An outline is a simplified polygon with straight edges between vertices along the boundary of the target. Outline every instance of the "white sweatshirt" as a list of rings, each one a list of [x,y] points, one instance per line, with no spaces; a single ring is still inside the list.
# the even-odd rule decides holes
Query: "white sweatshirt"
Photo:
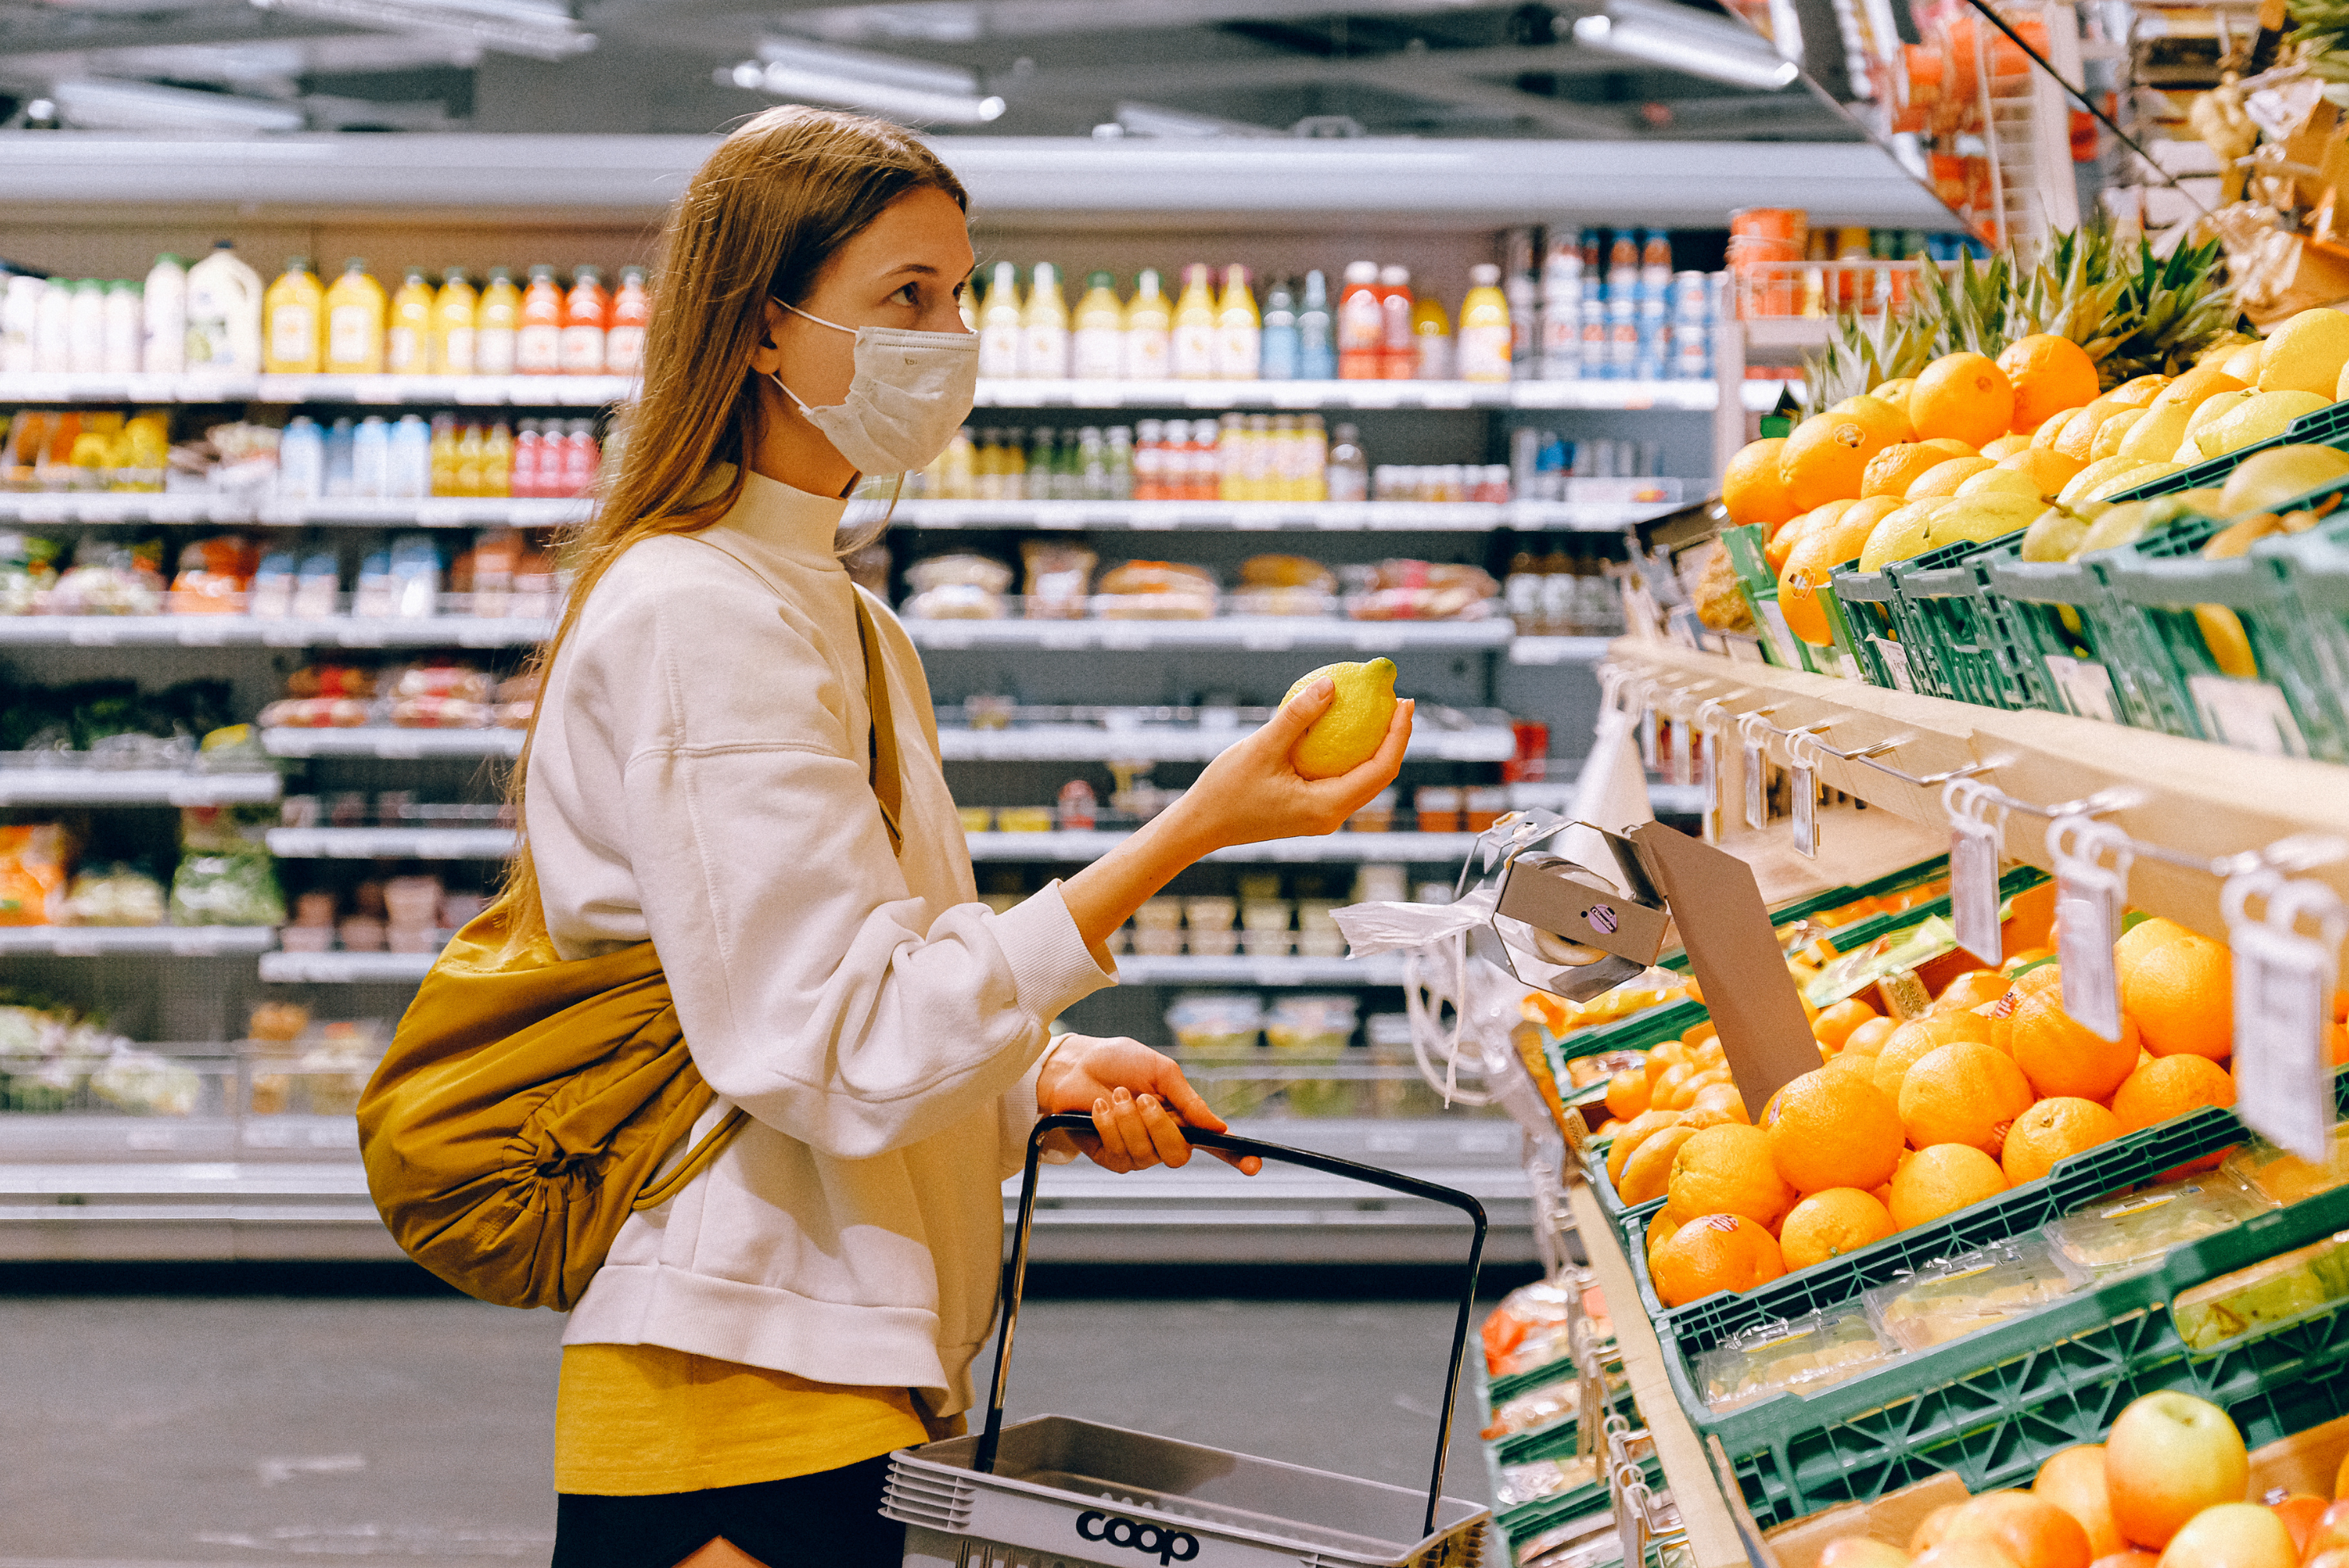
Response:
[[[631,1217],[571,1317],[564,1342],[654,1345],[843,1385],[911,1386],[941,1416],[968,1407],[968,1366],[991,1331],[1001,1251],[1000,1182],[1021,1163],[1051,1018],[1113,978],[1091,957],[1055,883],[1000,917],[978,901],[967,846],[937,761],[935,720],[916,650],[885,604],[867,598],[878,627],[904,771],[901,856],[894,854],[868,777],[869,713],[852,581],[832,551],[843,504],[751,474],[734,511],[701,535],[657,537],[633,545],[596,585],[549,677],[525,788],[528,838],[554,946],[567,960],[650,939],[660,957],[691,1054],[725,1105],[740,1106],[753,1120],[710,1168],[661,1208]]]

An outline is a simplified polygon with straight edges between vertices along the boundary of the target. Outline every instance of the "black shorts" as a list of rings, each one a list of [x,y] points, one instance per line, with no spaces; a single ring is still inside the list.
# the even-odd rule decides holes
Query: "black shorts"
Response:
[[[889,1460],[885,1455],[850,1466],[787,1480],[698,1491],[639,1496],[560,1494],[552,1568],[670,1568],[714,1538],[722,1537],[770,1568],[805,1564],[834,1568],[901,1568],[905,1528],[878,1512]]]

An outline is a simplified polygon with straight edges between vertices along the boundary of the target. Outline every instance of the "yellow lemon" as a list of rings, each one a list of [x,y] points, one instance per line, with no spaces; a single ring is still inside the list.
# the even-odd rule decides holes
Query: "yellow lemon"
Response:
[[[2153,374],[2139,377],[2117,386],[2105,396],[2127,407],[2142,408],[2153,401],[2170,383],[2171,378],[2166,375]]]
[[[2190,410],[2208,397],[2219,392],[2244,389],[2248,383],[2228,375],[2215,365],[2200,365],[2177,378],[2160,390],[2148,406],[2157,409],[2182,406]]]
[[[1994,467],[1971,476],[1961,483],[1954,493],[1956,498],[1962,500],[1988,494],[2010,494],[2045,499],[2042,486],[2027,473],[2002,467]]]
[[[2295,389],[2260,392],[2240,402],[2199,438],[2208,456],[2224,455],[2282,435],[2295,420],[2332,405],[2326,397]],[[2349,323],[2349,316],[2340,316],[2344,323]]]
[[[2220,368],[2227,374],[2247,383],[2254,382],[2259,373],[2263,345],[2251,342],[2238,348],[2219,361]]]
[[[2194,410],[2192,403],[2163,404],[2158,397],[2120,439],[2115,455],[2147,460],[2171,457],[2184,438]]]
[[[2144,407],[2124,405],[2098,426],[2090,446],[2087,461],[2093,462],[2119,453],[2122,442],[2130,431],[2148,414]]]
[[[2147,459],[2117,455],[2088,465],[2068,481],[2057,494],[2057,503],[2067,505],[2086,495],[2089,491],[2115,476],[2147,465]]]
[[[1941,510],[1958,504],[1950,498],[1940,497],[1909,503],[1888,514],[1872,529],[1857,561],[1861,571],[1875,571],[1889,560],[1907,559],[1925,549],[1926,528],[1932,516]]]
[[[2124,492],[2135,489],[2183,470],[2189,465],[2176,462],[2152,462],[2110,476],[2087,489],[2079,499],[2084,504],[2106,501]]]
[[[1366,662],[1341,662],[1320,667],[1298,679],[1283,698],[1284,704],[1324,675],[1331,678],[1335,690],[1330,708],[1294,743],[1290,763],[1301,776],[1313,779],[1335,777],[1353,770],[1375,754],[1389,731],[1397,704],[1393,686],[1397,671],[1391,659],[1381,658]]]
[[[2261,394],[2248,387],[2213,395],[2196,407],[2188,422],[2184,435],[2172,457],[2182,463],[2190,463],[2220,454],[2215,446],[2217,426],[2227,416]]]
[[[2329,307],[2302,311],[2283,323],[2257,348],[2256,385],[2262,392],[2292,389],[2314,393],[2330,400],[2345,366],[2349,366],[2349,315]]]
[[[2002,461],[2016,452],[2031,448],[2032,439],[2028,434],[2010,433],[1984,444],[1981,451],[1982,455],[1996,461]]]
[[[1965,480],[1995,465],[1993,460],[1977,455],[1951,459],[1928,470],[1912,483],[1905,493],[1905,500],[1915,501],[1952,495]]]

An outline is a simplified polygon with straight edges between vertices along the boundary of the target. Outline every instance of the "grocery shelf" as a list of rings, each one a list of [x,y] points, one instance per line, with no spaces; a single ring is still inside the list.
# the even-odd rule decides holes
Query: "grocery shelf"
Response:
[[[1538,408],[1704,411],[1713,408],[1717,394],[1712,380],[1609,380],[1476,382],[1428,380],[1105,380],[990,379],[978,382],[976,407],[1043,410],[1050,408],[1325,410],[1437,410]]]
[[[1391,956],[1355,961],[1344,958],[1257,957],[1146,956],[1128,954],[1118,959],[1123,984],[1243,984],[1270,987],[1401,984],[1401,961]],[[259,959],[259,978],[265,982],[328,984],[417,983],[428,973],[438,954],[337,951],[316,953],[264,951]]]
[[[1045,724],[1000,729],[942,728],[938,735],[942,760],[951,762],[1047,762],[1068,761],[1206,762],[1245,736],[1250,727],[1207,728],[1196,725],[1140,725],[1116,728],[1083,723]],[[1431,725],[1413,732],[1407,754],[1415,760],[1472,763],[1507,761],[1516,755],[1515,733],[1506,727],[1482,725],[1462,730],[1443,730]]]
[[[258,978],[266,983],[373,984],[420,984],[436,960],[438,953],[398,953],[381,951],[335,951],[316,953],[264,951],[259,959]]]
[[[283,779],[274,771],[206,773],[162,769],[115,769],[72,767],[0,768],[0,805],[141,805],[194,806],[270,803],[280,799]]]
[[[274,618],[233,614],[0,617],[0,647],[258,646],[285,648],[498,648],[536,645],[553,633],[554,620],[540,618],[447,617]]]
[[[1218,849],[1203,857],[1210,862],[1277,864],[1391,862],[1409,864],[1458,864],[1470,855],[1477,836],[1465,833],[1408,833],[1341,832],[1325,836],[1288,838]],[[974,861],[1050,861],[1089,864],[1127,839],[1128,832],[1060,830],[1038,832],[976,832],[966,835]]]
[[[262,731],[264,748],[272,755],[283,757],[369,757],[407,760],[427,758],[504,757],[519,756],[523,738],[523,731],[503,729],[410,729],[379,726],[344,728],[274,728]]]
[[[129,955],[182,957],[214,957],[268,952],[278,941],[274,927],[173,926],[133,927],[51,926],[0,927],[0,956],[47,956],[81,958]]]
[[[1431,532],[1492,532],[1495,530],[1599,532],[1621,530],[1677,509],[1678,503],[1512,502],[1507,503],[1124,501],[1036,501],[922,499],[899,501],[891,517],[895,524],[924,529],[1032,527],[1042,530]]]
[[[285,526],[342,525],[430,528],[471,526],[555,527],[585,522],[593,504],[579,498],[457,497],[293,500],[236,493],[177,492],[68,491],[0,493],[0,522],[36,525],[138,524],[239,526],[256,524]]]
[[[1360,621],[1329,618],[1233,616],[1197,620],[1099,619],[908,619],[903,624],[916,647],[944,650],[988,648],[1051,650],[1185,650],[1232,649],[1278,651],[1299,648],[1330,648],[1375,654],[1409,649],[1500,649],[1510,641],[1513,627],[1506,618],[1454,621]]]
[[[1509,662],[1520,666],[1551,666],[1564,664],[1595,663],[1604,659],[1612,639],[1594,636],[1523,636],[1513,639],[1509,647]]]
[[[270,854],[281,858],[502,859],[513,854],[519,839],[511,828],[388,827],[281,827],[268,830],[265,836]]]

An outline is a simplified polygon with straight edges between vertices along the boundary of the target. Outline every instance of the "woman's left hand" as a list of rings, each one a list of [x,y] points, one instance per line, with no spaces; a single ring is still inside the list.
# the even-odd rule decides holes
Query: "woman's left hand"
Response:
[[[1037,1097],[1040,1114],[1071,1112],[1092,1116],[1094,1134],[1074,1139],[1079,1148],[1102,1168],[1123,1174],[1161,1164],[1178,1168],[1187,1163],[1193,1149],[1182,1131],[1185,1125],[1222,1133],[1227,1125],[1210,1109],[1172,1059],[1130,1038],[1094,1037],[1071,1033],[1061,1038],[1038,1079]],[[1255,1156],[1237,1158],[1211,1150],[1246,1174],[1254,1175],[1262,1164]]]

